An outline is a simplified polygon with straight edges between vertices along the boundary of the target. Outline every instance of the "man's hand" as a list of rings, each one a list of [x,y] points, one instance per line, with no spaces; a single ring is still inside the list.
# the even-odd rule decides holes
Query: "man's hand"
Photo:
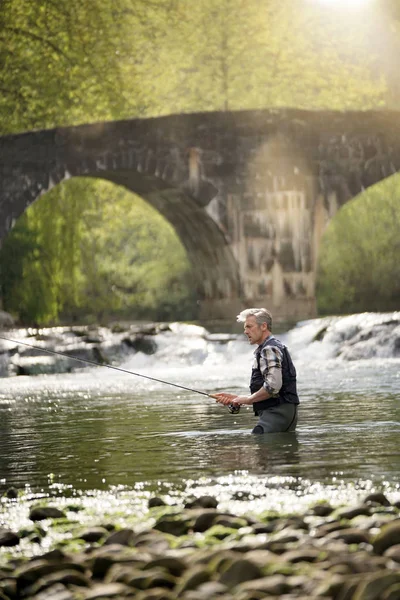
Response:
[[[239,406],[247,403],[248,399],[246,396],[239,396],[235,394],[223,392],[221,393],[213,394],[212,397],[216,399],[217,403],[222,403],[220,404],[227,405],[232,404],[236,406]]]

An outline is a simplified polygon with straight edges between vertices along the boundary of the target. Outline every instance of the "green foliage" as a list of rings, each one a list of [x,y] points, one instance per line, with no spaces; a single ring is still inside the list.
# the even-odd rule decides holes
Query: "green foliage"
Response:
[[[346,313],[369,311],[390,311],[399,309],[400,287],[400,240],[399,236],[400,224],[400,176],[395,176],[365,192],[362,196],[345,205],[328,226],[321,248],[317,292],[319,314]]]
[[[175,312],[179,306],[179,317],[188,319],[195,318],[196,305],[187,257],[172,227],[155,211],[143,201],[124,189],[103,181],[76,179],[59,185],[29,208],[6,239],[0,257],[3,304],[5,309],[16,315],[25,323],[49,324],[61,319],[70,322],[84,320],[90,314],[98,321],[114,316],[135,319],[143,318],[161,320],[176,318]]]
[[[397,63],[400,29],[399,15],[389,0],[385,1],[385,11],[373,6],[354,9],[305,0],[200,0],[194,3],[187,0],[92,0],[89,4],[77,0],[2,0],[0,10],[0,133],[104,120],[182,112],[291,106],[307,108],[357,109],[393,105],[399,85]]]

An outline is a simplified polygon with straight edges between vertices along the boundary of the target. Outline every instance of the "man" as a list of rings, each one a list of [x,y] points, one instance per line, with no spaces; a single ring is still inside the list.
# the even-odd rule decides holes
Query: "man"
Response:
[[[294,431],[296,427],[299,398],[297,394],[296,379],[296,371],[289,353],[287,349],[281,341],[272,336],[272,317],[269,311],[264,308],[253,308],[242,311],[236,320],[244,323],[244,331],[248,338],[250,343],[258,346],[254,353],[254,360],[250,383],[250,396],[239,396],[225,392],[212,395],[219,403],[236,407],[243,405],[252,405],[255,414],[258,418],[258,423],[251,432],[255,434],[272,433]]]

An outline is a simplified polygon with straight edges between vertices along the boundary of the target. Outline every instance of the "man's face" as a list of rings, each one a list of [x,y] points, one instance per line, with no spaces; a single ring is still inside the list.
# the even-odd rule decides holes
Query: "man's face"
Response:
[[[252,315],[247,317],[244,326],[244,332],[248,339],[250,344],[255,344],[259,345],[265,340],[268,335],[268,330],[266,322],[258,325],[256,321],[256,317]]]

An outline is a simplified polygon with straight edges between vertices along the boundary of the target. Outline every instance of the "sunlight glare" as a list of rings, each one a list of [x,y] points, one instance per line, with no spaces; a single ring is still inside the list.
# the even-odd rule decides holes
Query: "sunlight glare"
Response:
[[[340,5],[349,7],[356,6],[365,5],[369,4],[372,0],[316,0],[323,4]]]

